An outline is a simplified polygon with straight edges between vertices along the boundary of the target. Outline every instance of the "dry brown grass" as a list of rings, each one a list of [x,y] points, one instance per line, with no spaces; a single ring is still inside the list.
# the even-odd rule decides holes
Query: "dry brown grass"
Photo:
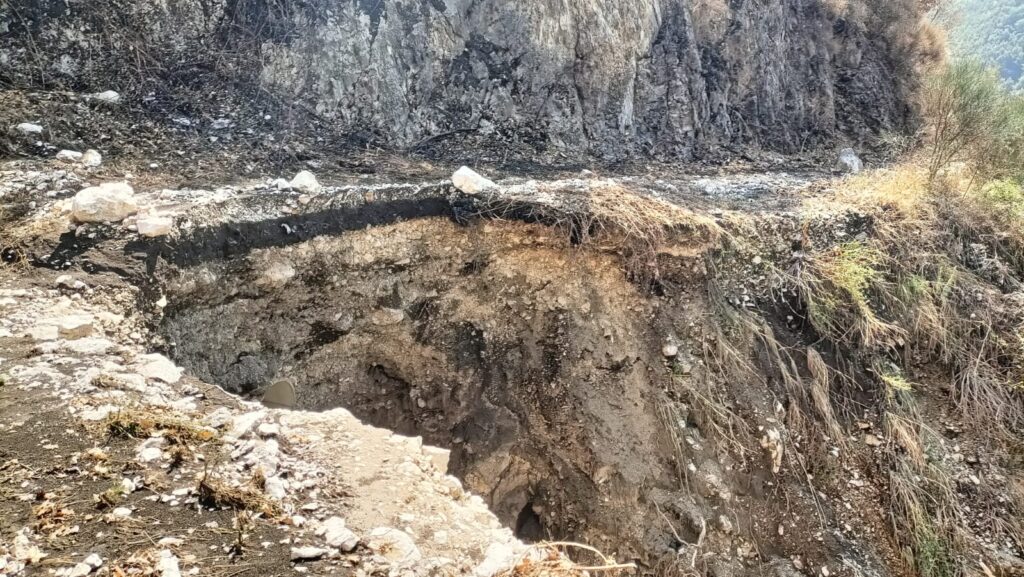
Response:
[[[276,517],[282,513],[280,506],[266,497],[256,486],[234,486],[205,474],[200,480],[198,486],[198,494],[200,503],[209,508],[259,512],[269,517]]]
[[[561,184],[557,182],[507,188],[483,200],[478,214],[487,218],[516,219],[541,222],[559,228],[573,244],[618,253],[624,258],[626,271],[633,279],[643,284],[658,284],[661,279],[657,258],[670,241],[688,240],[703,245],[714,244],[724,233],[714,220],[673,204],[641,195],[616,182],[605,180],[594,180],[583,183]]]
[[[148,438],[159,433],[175,444],[202,443],[213,441],[217,438],[217,432],[194,421],[175,415],[147,409],[122,409],[108,416],[103,425],[108,434],[114,437]]]

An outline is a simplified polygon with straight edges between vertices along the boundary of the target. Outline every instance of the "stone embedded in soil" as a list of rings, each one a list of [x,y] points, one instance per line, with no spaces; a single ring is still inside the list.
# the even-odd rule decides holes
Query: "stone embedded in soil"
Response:
[[[375,553],[384,557],[398,569],[414,568],[421,558],[422,554],[412,538],[406,533],[397,529],[388,527],[379,527],[370,531],[365,540],[367,547]]]
[[[474,195],[489,189],[495,188],[496,184],[473,170],[466,166],[462,166],[453,175],[451,179],[454,186],[464,193]]]
[[[319,559],[327,555],[329,551],[327,549],[311,546],[305,546],[303,547],[293,547],[290,551],[290,559],[293,561],[310,561]]]
[[[136,227],[139,234],[149,238],[164,236],[170,233],[173,229],[174,222],[172,217],[162,216],[154,216],[153,215],[140,217],[136,221]]]
[[[36,135],[41,134],[44,130],[42,126],[34,123],[25,122],[19,124],[14,127],[14,130],[21,133],[25,135]]]
[[[116,104],[120,102],[121,97],[118,92],[111,90],[86,95],[88,99],[100,102],[106,104]]]
[[[867,434],[864,438],[865,444],[872,447],[878,447],[883,444],[881,440],[876,436],[871,434]]]
[[[314,174],[308,171],[301,171],[294,176],[290,183],[291,188],[298,191],[312,194],[321,191],[321,186]]]
[[[135,370],[141,375],[147,378],[161,381],[165,383],[172,384],[177,383],[181,378],[184,371],[163,355],[156,353],[140,355],[136,358],[136,365]]]
[[[131,186],[125,183],[104,183],[98,186],[86,188],[77,193],[72,201],[72,216],[75,221],[82,223],[107,223],[120,222],[126,218],[138,212],[138,205],[134,197],[134,191]]]
[[[94,332],[94,318],[90,315],[70,315],[58,319],[58,333],[60,338],[71,340],[84,338],[90,335]]]
[[[89,167],[97,167],[101,165],[103,160],[101,154],[97,151],[93,149],[87,149],[80,159],[80,163],[84,166]]]
[[[55,159],[60,161],[67,162],[77,162],[81,160],[83,156],[82,152],[70,150],[61,150],[56,154]]]

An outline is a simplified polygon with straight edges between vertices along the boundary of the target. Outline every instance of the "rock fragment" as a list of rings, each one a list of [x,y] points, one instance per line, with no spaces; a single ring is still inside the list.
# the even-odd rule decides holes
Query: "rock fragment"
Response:
[[[466,166],[462,166],[453,175],[451,179],[454,186],[459,190],[466,194],[474,195],[486,190],[497,187],[495,183]]]
[[[326,549],[312,546],[305,546],[303,547],[293,547],[290,551],[290,559],[293,561],[311,561],[319,559],[325,556],[329,552]]]
[[[111,90],[86,95],[88,99],[100,102],[106,104],[118,104],[122,98],[118,92]]]
[[[306,170],[298,172],[289,184],[291,188],[298,191],[312,194],[321,191],[321,186],[314,174]]]
[[[77,151],[69,150],[61,150],[56,154],[55,159],[60,161],[67,162],[77,162],[81,160],[83,156],[83,153]]]
[[[138,212],[138,205],[134,198],[134,190],[127,183],[104,183],[98,186],[86,188],[75,195],[72,202],[72,216],[75,221],[82,223],[94,223],[103,222],[110,223],[119,222]]]
[[[93,149],[88,149],[83,154],[80,160],[81,164],[87,167],[99,167],[102,163],[102,155],[97,151]]]
[[[149,379],[158,380],[168,384],[175,384],[180,380],[183,374],[183,370],[177,366],[165,356],[156,353],[140,355],[136,358],[136,371],[141,375]]]
[[[852,148],[846,148],[841,150],[837,161],[837,168],[840,172],[854,174],[861,172],[863,168],[863,164],[860,158]]]
[[[165,216],[160,216],[146,215],[148,216],[139,217],[136,222],[136,228],[140,235],[150,238],[164,236],[170,233],[173,229],[173,218]]]
[[[156,565],[156,569],[159,573],[159,577],[181,577],[178,558],[169,550],[161,550],[160,556]]]
[[[13,130],[20,133],[24,135],[38,135],[42,133],[44,129],[41,125],[36,124],[27,122],[23,122],[13,127]]]
[[[345,552],[350,552],[358,545],[359,539],[357,535],[345,526],[345,519],[335,516],[329,518],[323,522],[317,532],[317,534],[323,537],[327,545]]]

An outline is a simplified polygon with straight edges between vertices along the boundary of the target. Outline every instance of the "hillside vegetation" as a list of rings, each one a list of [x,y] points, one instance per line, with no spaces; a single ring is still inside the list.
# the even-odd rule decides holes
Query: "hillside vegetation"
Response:
[[[952,47],[957,54],[976,57],[998,69],[1001,76],[1013,90],[1024,90],[1024,0],[955,0],[953,6]]]

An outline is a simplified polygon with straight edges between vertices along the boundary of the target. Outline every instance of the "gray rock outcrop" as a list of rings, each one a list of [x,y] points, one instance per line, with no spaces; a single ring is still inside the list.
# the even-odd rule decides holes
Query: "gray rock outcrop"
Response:
[[[297,101],[346,132],[396,148],[412,148],[463,134],[494,141],[514,141],[534,149],[586,153],[609,160],[642,155],[689,159],[721,151],[753,148],[795,152],[903,127],[910,117],[918,10],[913,0],[849,0],[841,13],[825,0],[320,0],[292,4],[262,0],[142,0],[112,21],[137,21],[137,25],[104,30],[96,14],[106,3],[85,3],[71,8],[61,0],[13,0],[22,19],[0,23],[0,61],[8,64],[0,79],[25,85],[40,68],[46,70],[54,84],[111,86],[112,78],[135,64],[115,60],[131,51],[115,50],[126,30],[147,37],[152,57],[172,61],[177,54],[208,55],[211,44],[228,48],[218,57],[253,58],[253,62],[236,61],[237,72],[288,102]],[[45,43],[32,51],[24,50],[25,31]],[[58,27],[84,31],[76,35],[56,34]]]

